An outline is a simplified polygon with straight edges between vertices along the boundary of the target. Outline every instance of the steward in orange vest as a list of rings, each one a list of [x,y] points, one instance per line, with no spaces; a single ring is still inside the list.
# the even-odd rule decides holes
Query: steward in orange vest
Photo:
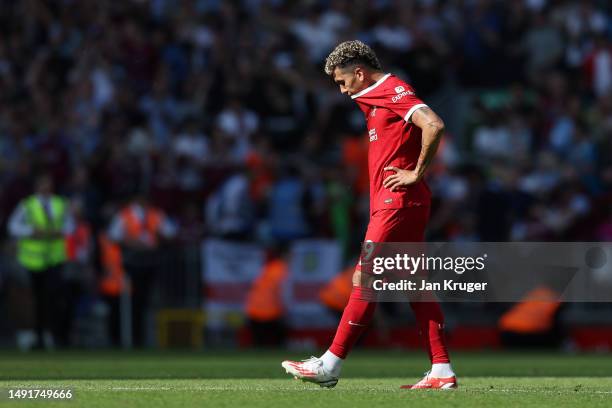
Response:
[[[119,211],[112,220],[107,233],[109,239],[121,247],[121,254],[122,266],[131,283],[132,317],[132,332],[135,346],[143,346],[147,345],[145,323],[149,307],[149,301],[160,263],[162,239],[168,239],[174,237],[176,233],[176,228],[169,218],[159,209],[149,204],[146,198],[138,194],[134,199]]]
[[[286,335],[286,330],[284,322],[285,309],[283,304],[282,293],[282,286],[288,275],[287,263],[283,258],[277,257],[271,257],[264,265],[260,274],[254,281],[247,295],[246,302],[246,314],[248,318],[254,344],[258,346],[280,346],[284,344]]]
[[[124,277],[124,271],[122,261],[120,246],[114,242],[108,239],[107,235],[101,232],[98,237],[98,242],[100,250],[100,255],[103,272],[103,276],[100,282],[100,290],[104,296],[109,296],[118,297],[125,288]]]
[[[176,227],[161,210],[149,204],[144,196],[136,196],[132,201],[118,212],[111,222],[108,232],[108,238],[121,246],[123,262],[126,269],[133,268],[148,268],[155,267],[157,263],[155,258],[159,252],[160,241],[164,238],[173,238],[176,234]]]
[[[102,277],[99,283],[99,289],[105,302],[109,308],[109,314],[107,322],[107,326],[111,345],[115,347],[120,347],[120,324],[119,297],[123,290],[127,290],[125,279],[120,246],[116,243],[110,240],[105,233],[99,233],[98,240],[102,270]]]
[[[319,298],[323,304],[335,312],[341,314],[348,302],[352,289],[353,284],[352,281],[355,270],[355,266],[351,265],[337,275],[325,286],[319,291]]]
[[[559,300],[559,294],[547,287],[541,286],[527,293],[523,300],[512,307],[501,316],[498,324],[501,334],[502,343],[509,347],[548,347],[559,346],[563,338],[558,316],[562,305]]]

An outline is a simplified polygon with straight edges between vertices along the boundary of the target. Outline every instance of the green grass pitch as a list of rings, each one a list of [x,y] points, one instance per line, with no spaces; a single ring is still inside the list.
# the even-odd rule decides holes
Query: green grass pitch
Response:
[[[291,379],[279,365],[283,358],[298,359],[308,357],[305,353],[272,351],[192,352],[83,352],[23,353],[0,351],[0,407],[152,407],[290,407],[322,407],[326,408],[349,407],[573,407],[612,407],[612,359],[607,355],[574,355],[531,353],[455,353],[453,363],[458,374],[460,388],[455,391],[419,391],[399,390],[400,385],[417,381],[428,365],[423,353],[355,351],[345,364],[342,378],[335,389],[326,389]],[[72,388],[74,395],[71,401],[9,400],[7,396],[9,388]]]

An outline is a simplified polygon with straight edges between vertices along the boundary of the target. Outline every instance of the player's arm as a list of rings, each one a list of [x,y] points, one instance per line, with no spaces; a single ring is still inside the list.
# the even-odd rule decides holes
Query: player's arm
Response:
[[[412,113],[410,120],[417,126],[422,129],[422,140],[421,151],[415,169],[413,170],[400,169],[392,166],[384,168],[386,170],[395,171],[395,173],[384,180],[383,185],[393,191],[415,183],[421,180],[434,157],[445,129],[444,121],[432,110],[428,107],[424,106]]]

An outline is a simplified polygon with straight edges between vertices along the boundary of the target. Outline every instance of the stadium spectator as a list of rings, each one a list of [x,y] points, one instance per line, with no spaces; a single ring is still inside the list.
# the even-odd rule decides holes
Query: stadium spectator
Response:
[[[207,202],[205,210],[208,230],[211,235],[227,239],[244,240],[250,238],[253,232],[254,226],[254,218],[255,206],[251,199],[249,192],[249,182],[247,174],[241,171],[237,171],[223,183],[218,190],[212,193]]]
[[[66,190],[66,175],[86,162],[92,186],[106,202],[124,198],[135,188],[152,188],[165,180],[172,183],[172,194],[186,192],[202,204],[223,180],[209,178],[211,168],[246,163],[256,147],[253,138],[268,139],[271,150],[265,156],[292,153],[300,156],[299,146],[306,135],[301,126],[306,119],[314,128],[307,131],[325,135],[321,148],[337,161],[340,143],[352,120],[327,125],[331,110],[352,110],[327,87],[320,75],[321,56],[339,39],[352,36],[367,39],[391,51],[380,55],[414,55],[389,62],[406,71],[423,94],[443,93],[449,78],[459,78],[458,95],[469,95],[479,84],[497,92],[520,80],[525,103],[506,102],[494,109],[503,120],[495,129],[499,139],[490,136],[489,116],[458,115],[450,124],[459,150],[456,165],[472,159],[464,141],[473,139],[478,150],[496,148],[504,156],[519,154],[538,167],[543,152],[566,155],[569,144],[581,138],[581,163],[603,142],[608,117],[610,68],[608,63],[610,7],[602,2],[451,2],[407,4],[388,2],[359,2],[349,9],[344,2],[331,1],[329,5],[238,2],[221,6],[203,6],[202,1],[184,4],[127,2],[121,5],[96,4],[86,1],[69,8],[56,0],[43,4],[26,3],[2,9],[1,17],[7,22],[31,18],[32,25],[6,25],[9,34],[0,43],[0,82],[3,89],[0,152],[3,171],[2,188],[8,187],[23,159],[37,152],[35,165],[50,165],[60,190]],[[595,158],[590,184],[596,189],[601,166],[610,154]],[[87,216],[101,219],[102,202],[87,206]],[[161,152],[169,147],[178,161],[166,162]],[[179,209],[166,198],[161,205],[175,214]],[[529,166],[517,166],[523,177],[530,172]],[[439,66],[447,66],[447,71],[434,74]],[[571,94],[580,98],[580,104],[566,96]],[[463,126],[475,118],[474,128]],[[541,135],[550,135],[549,146]],[[487,173],[488,160],[481,164]]]
[[[254,204],[252,230],[265,231],[268,224],[276,235],[292,239],[307,236],[330,237],[348,218],[356,230],[364,228],[368,192],[363,179],[364,156],[358,145],[347,145],[346,139],[365,140],[360,113],[321,76],[322,57],[340,40],[359,38],[381,49],[380,56],[389,71],[404,74],[441,114],[448,126],[448,156],[442,146],[430,185],[434,192],[429,236],[438,239],[527,239],[548,237],[593,240],[605,235],[612,182],[612,65],[610,56],[612,3],[604,1],[424,1],[420,2],[362,1],[267,2],[263,1],[206,2],[134,1],[112,2],[51,0],[43,2],[3,2],[0,11],[3,33],[0,39],[0,222],[4,225],[41,168],[49,168],[58,192],[83,201],[85,217],[97,235],[111,206],[128,198],[133,191],[150,191],[152,203],[177,217],[187,201],[200,209],[234,177],[234,168],[249,168],[245,188]],[[275,201],[289,189],[283,158],[308,171],[293,180],[290,207]],[[345,163],[332,178],[347,181],[351,201],[327,184],[329,163]],[[506,205],[491,211],[473,211],[479,198]],[[475,184],[465,166],[479,166],[483,179]],[[560,187],[570,185],[572,194],[556,204]],[[200,237],[209,237],[199,209]],[[490,222],[501,212],[504,226]],[[326,216],[334,213],[334,227]]]
[[[276,181],[271,186],[268,199],[268,220],[271,238],[279,241],[292,240],[308,237],[307,236],[312,233],[313,224],[309,223],[314,201],[312,189],[307,185],[298,168],[293,165],[289,165],[281,173]]]

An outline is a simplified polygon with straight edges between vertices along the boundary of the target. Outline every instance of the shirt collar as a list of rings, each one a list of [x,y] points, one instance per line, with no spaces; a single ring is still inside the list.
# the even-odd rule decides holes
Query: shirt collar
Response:
[[[364,95],[372,90],[376,88],[384,82],[391,74],[392,73],[388,73],[385,75],[377,81],[372,85],[353,95],[351,95],[351,98],[354,99]]]

